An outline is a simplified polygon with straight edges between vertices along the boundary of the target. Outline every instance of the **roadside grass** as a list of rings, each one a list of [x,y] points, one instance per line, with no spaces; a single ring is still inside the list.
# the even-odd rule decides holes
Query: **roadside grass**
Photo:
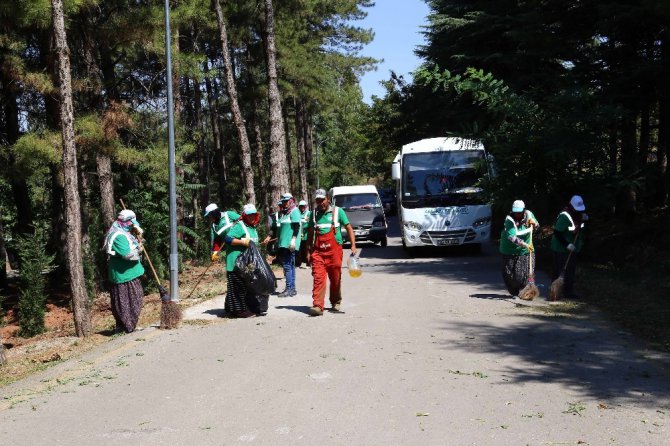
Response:
[[[25,339],[19,338],[3,339],[3,342],[11,342],[17,344],[7,350],[7,363],[0,367],[0,388],[31,375],[40,372],[69,359],[75,358],[99,345],[122,336],[130,336],[123,334],[112,334],[115,323],[109,307],[109,295],[101,294],[92,304],[92,334],[85,338],[75,338],[74,321],[70,317],[64,325],[47,327],[47,332],[33,338]],[[180,293],[183,297],[179,304],[184,309],[226,292],[227,285],[223,266],[210,269],[207,280],[203,280],[190,299],[183,298],[194,286],[205,267],[189,265],[180,275]],[[146,295],[138,323],[138,327],[150,327],[160,320],[161,303],[158,293],[151,293]],[[129,334],[136,340],[144,341],[140,331]],[[206,325],[195,322],[186,321],[183,325]]]

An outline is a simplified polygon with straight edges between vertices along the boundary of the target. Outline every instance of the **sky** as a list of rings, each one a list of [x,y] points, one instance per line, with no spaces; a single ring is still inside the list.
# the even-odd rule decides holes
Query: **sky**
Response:
[[[404,75],[406,80],[412,80],[409,74],[420,65],[421,61],[414,53],[415,47],[424,43],[421,26],[427,24],[426,20],[429,10],[424,0],[376,0],[374,7],[367,9],[368,15],[365,20],[356,23],[360,26],[366,28],[372,28],[375,34],[373,41],[363,49],[362,55],[384,60],[378,66],[377,70],[366,73],[361,80],[364,101],[369,104],[373,95],[382,97],[385,91],[378,81],[389,79],[391,69],[399,75]]]

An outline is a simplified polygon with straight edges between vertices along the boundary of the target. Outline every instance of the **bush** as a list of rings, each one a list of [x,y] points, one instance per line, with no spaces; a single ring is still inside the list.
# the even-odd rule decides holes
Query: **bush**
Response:
[[[54,255],[49,255],[44,251],[45,239],[43,231],[37,229],[33,237],[21,237],[16,240],[16,246],[21,265],[19,273],[19,292],[18,313],[20,329],[19,336],[26,337],[32,337],[45,331],[44,318],[45,320],[46,288],[47,279],[45,274],[54,260]]]

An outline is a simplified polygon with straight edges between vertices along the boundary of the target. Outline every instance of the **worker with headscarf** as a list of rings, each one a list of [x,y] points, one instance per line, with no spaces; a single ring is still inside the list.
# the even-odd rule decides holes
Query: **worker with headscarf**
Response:
[[[145,271],[141,261],[141,242],[140,237],[143,231],[132,210],[122,210],[118,215],[117,219],[111,226],[105,235],[104,249],[108,257],[108,277],[112,284],[111,293],[111,308],[116,324],[115,331],[130,333],[136,329],[143,303],[144,292],[140,278]]]

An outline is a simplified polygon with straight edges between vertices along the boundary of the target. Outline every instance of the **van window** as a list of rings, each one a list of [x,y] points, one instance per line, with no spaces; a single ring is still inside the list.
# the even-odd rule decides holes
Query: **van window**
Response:
[[[352,194],[336,195],[334,198],[335,205],[344,209],[344,210],[361,209],[381,208],[381,202],[377,194],[371,193],[362,193],[358,194]]]

